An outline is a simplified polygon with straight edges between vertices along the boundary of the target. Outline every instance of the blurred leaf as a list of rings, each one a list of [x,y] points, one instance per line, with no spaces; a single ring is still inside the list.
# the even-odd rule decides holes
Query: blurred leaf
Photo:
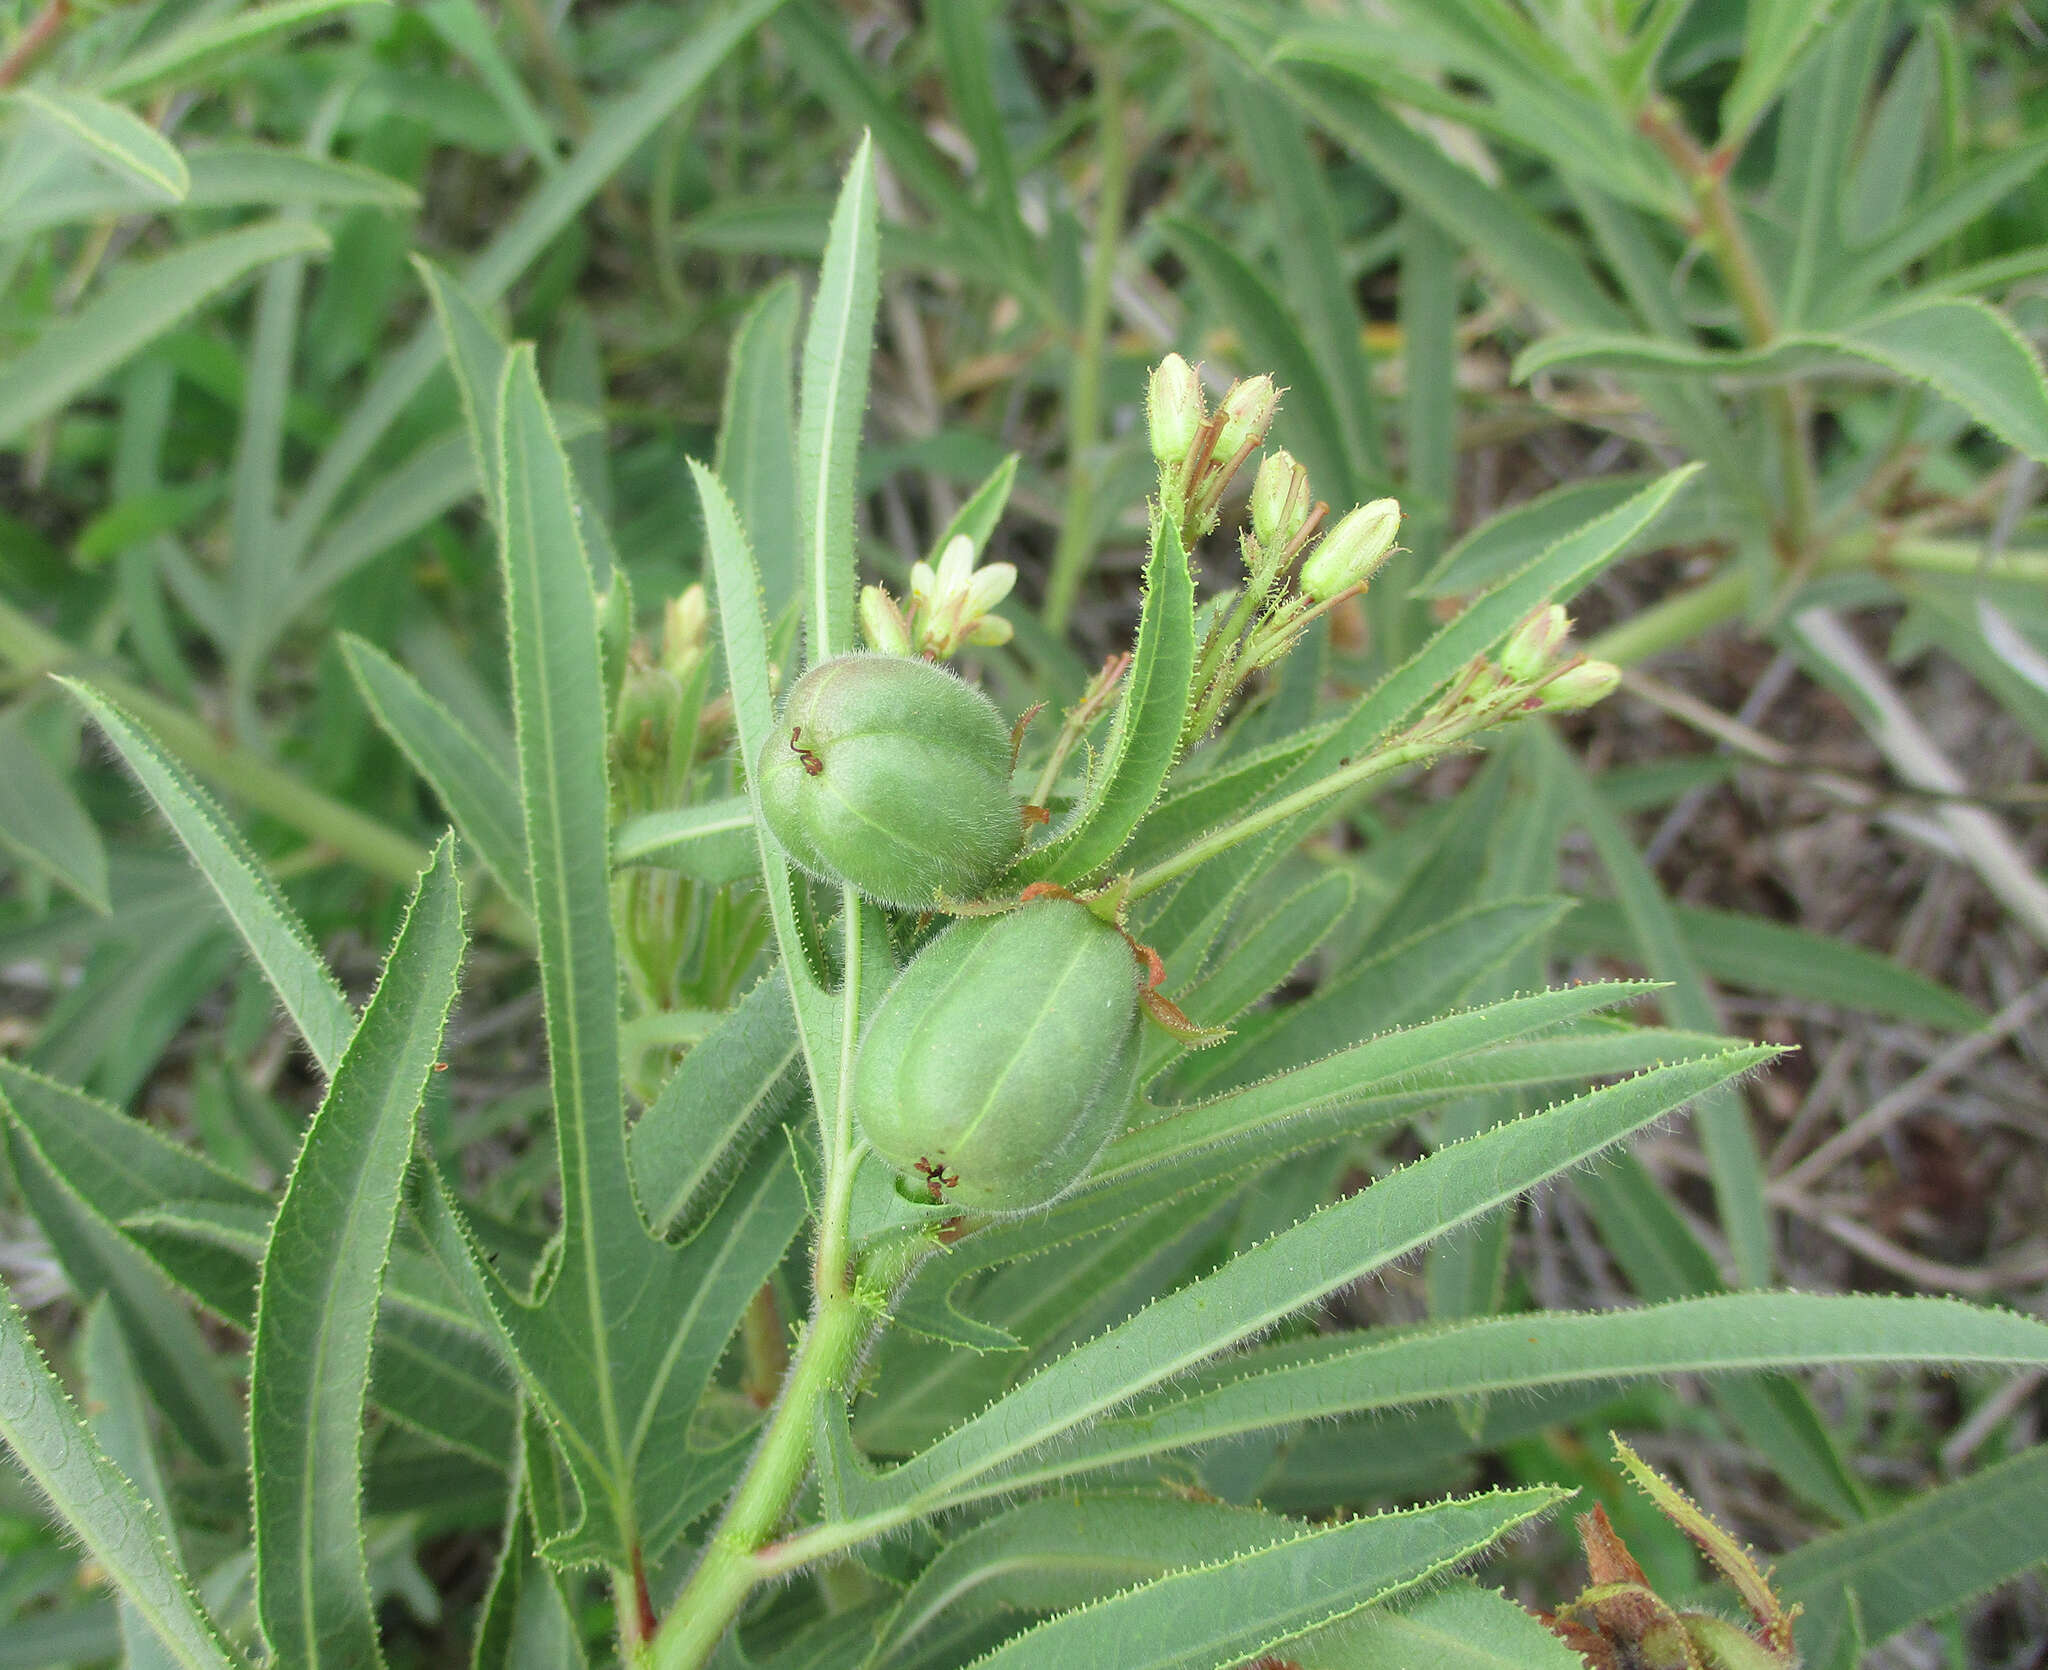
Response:
[[[280,219],[190,242],[168,254],[126,266],[115,280],[77,312],[52,323],[27,347],[0,365],[0,442],[13,441],[33,425],[57,411],[200,306],[260,266],[291,256],[324,253],[330,245],[326,234],[308,222]]]
[[[1803,51],[1836,9],[1837,0],[1749,0],[1745,14],[1744,34],[1739,73],[1722,97],[1719,124],[1722,144],[1739,148],[1757,119],[1774,100],[1800,60]]]
[[[66,782],[50,765],[26,733],[21,709],[0,715],[0,846],[55,880],[103,915],[110,913],[106,852],[97,828]]]
[[[1673,904],[1671,913],[1686,945],[1704,972],[1734,985],[1798,1000],[1823,1002],[1954,1031],[1974,1030],[1988,1023],[1984,1012],[1954,991],[1883,956],[1844,941],[1747,915]],[[1557,932],[1560,951],[1631,955],[1634,947],[1621,907],[1609,900],[1583,899]]]
[[[124,108],[82,91],[22,87],[8,96],[92,152],[97,159],[144,187],[158,204],[181,202],[190,191],[191,176],[183,155],[157,129]]]
[[[2048,1489],[2048,1445],[2038,1444],[1999,1464],[1918,1496],[1880,1518],[1809,1542],[1778,1561],[1773,1578],[1783,1597],[1803,1608],[1797,1636],[1809,1663],[1830,1665],[1838,1643],[1853,1632],[1873,1646],[1918,1621],[1945,1613],[2048,1558],[2048,1523],[2038,1509]]]
[[[1666,375],[1755,375],[1801,378],[1852,360],[1933,388],[2009,444],[2038,461],[2048,462],[2048,386],[2029,346],[2008,321],[1981,301],[1926,296],[1836,330],[1786,332],[1764,349],[1718,352],[1654,339],[1586,333],[1550,336],[1522,351],[1512,373],[1517,381],[1566,365],[1581,371],[1616,370]]]
[[[733,795],[691,806],[636,815],[620,826],[614,844],[613,861],[620,866],[645,865],[672,870],[713,886],[739,881],[754,871],[758,862],[751,809],[746,795]]]
[[[258,6],[215,21],[196,20],[126,61],[97,82],[99,91],[110,96],[130,95],[171,82],[192,79],[271,42],[278,35],[322,24],[350,7],[387,4],[387,0],[274,0],[273,4]]]
[[[353,1012],[300,921],[236,829],[209,798],[120,707],[85,684],[60,680],[101,727],[179,837],[278,995],[323,1071],[331,1076],[355,1025]]]
[[[75,1536],[170,1653],[172,1662],[189,1670],[230,1670],[233,1664],[162,1531],[160,1518],[100,1447],[40,1355],[22,1317],[9,1296],[0,1291],[0,1437],[69,1532]]]

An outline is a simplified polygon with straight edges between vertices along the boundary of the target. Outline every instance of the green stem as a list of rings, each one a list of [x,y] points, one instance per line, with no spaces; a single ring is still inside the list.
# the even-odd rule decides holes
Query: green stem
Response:
[[[836,1394],[876,1318],[867,1303],[851,1294],[823,1295],[793,1359],[780,1399],[726,1515],[646,1657],[651,1670],[697,1670],[706,1663],[757,1583],[768,1573],[756,1556],[782,1523],[811,1465],[814,1413],[821,1398]]]
[[[2048,550],[2007,551],[1986,564],[1979,541],[1895,538],[1867,530],[1838,541],[1823,552],[1815,573],[1891,569],[1953,577],[2011,581],[2048,587]],[[1707,580],[1645,609],[1586,644],[1587,655],[1624,666],[1636,665],[1741,615],[1749,599],[1749,580],[1732,561]]]
[[[849,1239],[852,1187],[859,1160],[853,1129],[852,1094],[860,1026],[862,954],[862,903],[859,891],[847,883],[842,894],[843,971],[841,985],[842,1020],[835,1101],[831,1123],[824,1132],[827,1148],[825,1197],[820,1216],[814,1271],[814,1290],[822,1300],[845,1297],[850,1291],[851,1261]]]
[[[243,802],[323,844],[377,875],[411,887],[428,861],[427,851],[408,837],[311,787],[298,777],[217,736],[202,720],[97,665],[79,665],[83,658],[67,644],[6,603],[0,601],[0,659],[42,672],[74,668],[143,722],[174,754]]]
[[[1110,319],[1112,283],[1119,249],[1129,180],[1120,62],[1116,49],[1106,44],[1095,57],[1098,101],[1099,185],[1093,250],[1069,386],[1067,491],[1061,529],[1052,560],[1042,615],[1047,628],[1056,635],[1064,632],[1092,553],[1098,466],[1093,455],[1100,439],[1102,375]]]
[[[1645,130],[1687,181],[1700,211],[1702,236],[1715,255],[1752,347],[1767,347],[1779,334],[1779,321],[1769,284],[1727,185],[1727,157],[1706,154],[1668,105],[1658,104],[1644,117]],[[1815,527],[1817,492],[1809,422],[1799,398],[1791,388],[1778,385],[1765,393],[1776,442],[1785,502],[1778,532],[1781,559],[1793,564],[1807,555]]]

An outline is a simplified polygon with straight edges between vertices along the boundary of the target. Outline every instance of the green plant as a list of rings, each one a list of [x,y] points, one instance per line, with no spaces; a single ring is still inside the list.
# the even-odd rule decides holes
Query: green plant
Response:
[[[988,1646],[996,1663],[1228,1664],[1282,1645],[1302,1663],[1378,1663],[1406,1629],[1449,1615],[1465,1648],[1563,1665],[1570,1655],[1498,1595],[1427,1585],[1563,1499],[1551,1486],[1501,1490],[1330,1524],[1156,1491],[1169,1458],[1326,1416],[1391,1423],[1460,1399],[1484,1421],[1490,1398],[1690,1369],[1769,1393],[1766,1372],[1813,1362],[2048,1363],[2048,1328],[2019,1316],[1940,1301],[1734,1293],[1609,1314],[1516,1314],[1446,1329],[1318,1336],[1294,1321],[1323,1296],[1503,1207],[1776,1052],[1614,1019],[1650,988],[1617,980],[1434,1009],[1516,951],[1498,922],[1361,938],[1305,1002],[1247,1012],[1329,934],[1333,891],[1299,858],[1299,841],[1358,791],[1531,718],[1566,668],[1551,614],[1685,488],[1690,470],[1660,479],[1505,576],[1345,711],[1252,748],[1236,745],[1253,708],[1182,748],[1205,630],[1177,518],[1156,517],[1141,622],[1099,758],[1075,751],[1099,698],[1049,746],[1054,818],[985,895],[991,909],[1045,887],[1087,891],[1128,924],[1161,1017],[1236,1033],[1199,1054],[1164,1028],[1128,1045],[1147,1093],[1073,1187],[1042,1212],[986,1220],[895,1188],[855,1123],[863,1031],[884,1032],[899,960],[929,929],[858,891],[803,888],[762,815],[763,774],[733,783],[776,957],[762,984],[702,1034],[629,1132],[620,1001],[622,836],[607,768],[622,683],[568,462],[530,353],[461,327],[479,316],[448,281],[439,286],[500,550],[516,722],[517,790],[474,773],[481,747],[444,711],[412,754],[537,939],[561,1194],[559,1229],[544,1243],[466,1199],[433,1132],[432,1091],[466,936],[455,840],[438,844],[360,1017],[239,834],[113,697],[72,686],[196,861],[329,1083],[278,1200],[74,1089],[0,1063],[11,1148],[142,1281],[168,1282],[254,1334],[250,1419],[215,1435],[229,1469],[250,1468],[254,1619],[199,1599],[181,1558],[177,1493],[149,1495],[146,1431],[91,1436],[8,1308],[0,1313],[0,1432],[174,1662],[225,1665],[260,1636],[278,1663],[364,1663],[378,1656],[362,1494],[366,1404],[400,1437],[508,1462],[503,1560],[478,1627],[485,1662],[577,1653],[574,1574],[603,1570],[620,1657],[664,1670],[706,1665],[744,1614],[748,1654],[803,1661],[823,1631],[846,1662],[955,1662]],[[804,504],[828,505],[855,468],[855,433],[819,414],[863,378],[876,230],[865,150],[842,195],[821,290],[853,305],[814,313],[794,455]],[[1312,1212],[1225,1226],[1245,1177],[1281,1180],[1420,1103],[1474,1086],[1566,1092],[1548,1109],[1494,1121]],[[737,752],[709,762],[713,778],[776,742],[768,628],[746,531],[717,475],[696,463]],[[803,540],[807,652],[821,665],[849,647],[857,586],[850,522],[819,515]],[[1223,666],[1295,606],[1278,569],[1228,605]],[[623,857],[698,874],[725,827],[709,819]],[[743,1115],[798,1060],[809,1113],[771,1126]],[[1048,1309],[996,1301],[1000,1277],[961,1304],[962,1282],[1011,1267],[1054,1289]],[[940,931],[980,941],[1081,908],[1058,900]],[[485,1441],[462,1372],[493,1386],[505,1419]],[[806,1313],[784,1365],[772,1321],[784,1292]],[[114,1284],[115,1338],[145,1324],[136,1287]],[[1019,1634],[996,1601],[1051,1615]],[[218,1396],[218,1371],[201,1359],[196,1397]],[[946,1001],[1001,1003],[971,981]]]
[[[1624,1608],[1742,1653],[1592,1447],[1611,1425],[1751,1462],[1792,1550],[1776,1573],[1806,1661],[1831,1667],[2041,1561],[2047,1464],[2002,1385],[1964,1420],[1988,1464],[1914,1497],[1953,1410],[1940,1371],[2042,1363],[2039,1324],[1963,1302],[1777,1292],[1783,1203],[1865,1140],[1858,1122],[1767,1183],[1749,1106],[1788,1081],[1724,1031],[1711,983],[1963,1033],[1987,1018],[1954,991],[1836,939],[1667,897],[1628,820],[1729,776],[1711,756],[1596,771],[1574,745],[1625,667],[1734,624],[1851,691],[1914,792],[1874,802],[1963,855],[2027,925],[2038,884],[1997,815],[1940,773],[1841,615],[1904,605],[1894,651],[1953,658],[2038,737],[2039,541],[2023,461],[2047,431],[2024,281],[2040,267],[2040,78],[1988,14],[1892,4],[1408,5],[1379,18],[1254,5],[934,8],[868,34],[823,5],[75,4],[0,7],[0,583],[0,976],[34,1013],[0,1022],[1,1256],[73,1403],[1,1304],[0,1482],[0,1662],[831,1664],[1571,1664],[1562,1641],[1458,1569],[1486,1557],[1530,1596],[1569,1593],[1543,1538],[1505,1545],[1578,1485],[1610,1506],[1645,1572]],[[1005,821],[972,881],[850,892],[834,858],[791,870],[757,761],[806,772],[776,708],[861,633],[874,656],[959,660],[1002,712],[974,741]],[[1085,917],[1110,1002],[1028,1107],[1034,1205],[984,1217],[881,1134],[880,1040],[951,952]],[[1451,536],[1470,459],[1503,435],[1569,439],[1591,475]],[[1561,1220],[1632,1309],[1560,1310],[1514,1254]],[[1574,649],[1562,605],[1600,617],[1675,545],[1723,566]],[[1622,1140],[1686,1105],[1713,1191],[1675,1188]],[[1757,739],[1631,673],[1633,687],[1741,749]],[[824,254],[797,386],[799,290],[777,267]],[[1023,1007],[1013,991],[960,990],[947,1014]],[[1517,1196],[1549,1180],[1560,1214],[1517,1218]]]

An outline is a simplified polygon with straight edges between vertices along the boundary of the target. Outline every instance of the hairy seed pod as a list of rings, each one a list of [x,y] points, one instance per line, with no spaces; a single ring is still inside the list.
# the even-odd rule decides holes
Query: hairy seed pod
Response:
[[[1021,804],[1010,789],[1011,747],[1008,729],[989,700],[943,668],[920,660],[888,655],[848,654],[818,664],[797,682],[756,766],[767,824],[795,863],[820,877],[848,881],[880,904],[927,909],[943,898],[971,899],[993,879],[1021,844]]]
[[[1050,897],[1002,915],[962,919],[935,938],[901,974],[867,1027],[854,1070],[854,1108],[867,1142],[909,1185],[934,1200],[979,1213],[1020,1212],[1049,1203],[1077,1183],[1119,1128],[1136,1094],[1139,969],[1124,935],[1074,900]]]

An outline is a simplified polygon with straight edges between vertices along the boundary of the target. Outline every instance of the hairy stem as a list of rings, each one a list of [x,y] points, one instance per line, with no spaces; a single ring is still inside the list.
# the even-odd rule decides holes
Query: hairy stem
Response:
[[[754,1587],[768,1573],[756,1556],[782,1523],[811,1465],[814,1413],[821,1398],[837,1394],[876,1318],[868,1303],[852,1294],[822,1295],[796,1351],[778,1403],[721,1524],[645,1657],[652,1670],[697,1670],[708,1661]]]

